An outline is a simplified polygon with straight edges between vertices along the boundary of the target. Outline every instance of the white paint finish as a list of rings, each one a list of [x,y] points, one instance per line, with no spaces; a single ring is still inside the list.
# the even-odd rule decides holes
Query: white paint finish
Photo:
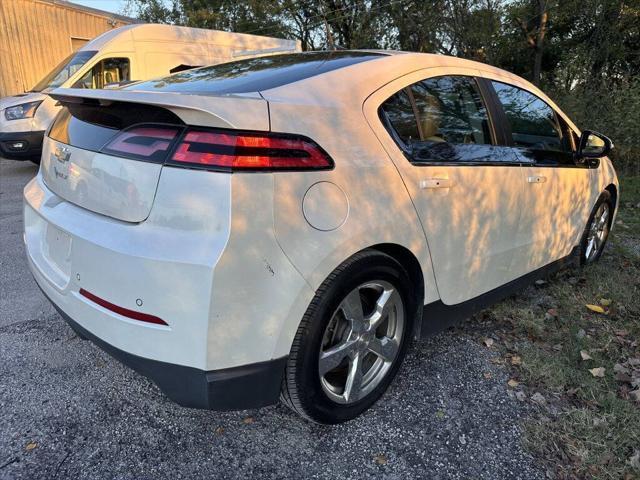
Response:
[[[337,229],[346,221],[349,211],[349,204],[347,196],[341,188],[330,182],[318,182],[310,187],[304,195],[302,208],[304,216],[308,223],[314,228],[321,231],[329,231]]]
[[[121,220],[129,222],[140,222],[147,218],[151,210],[162,166],[161,164],[139,161],[87,151],[55,141],[48,137],[44,139],[41,169],[44,183],[55,193],[64,199],[89,210]],[[59,160],[55,152],[62,153],[65,148],[69,158],[64,160],[65,153]]]
[[[208,333],[208,364],[210,368],[220,368],[245,364],[277,358],[288,354],[298,325],[314,293],[289,261],[278,244],[273,230],[273,187],[275,174],[232,174],[232,219],[229,240],[223,254],[215,267],[215,276],[210,294],[211,298],[210,325]]]
[[[344,110],[335,105],[333,96],[329,106],[318,105],[321,93],[319,90],[310,104],[299,105],[296,101],[270,100],[272,130],[302,134],[314,139],[335,160],[335,170],[319,172],[301,172],[294,175],[281,174],[275,175],[274,211],[276,236],[285,253],[315,291],[330,273],[348,257],[361,250],[377,244],[388,243],[399,245],[412,252],[422,266],[425,283],[425,301],[435,301],[438,297],[432,274],[430,260],[423,231],[407,191],[397,170],[370,129],[362,128],[364,120],[360,106],[354,110],[349,103],[353,98],[346,99]],[[300,206],[306,192],[314,184],[321,181],[334,183],[349,196],[349,215],[341,227],[332,231],[320,232],[311,226],[306,220]],[[342,208],[342,202],[337,206],[327,200],[326,209]]]
[[[84,327],[105,341],[123,350],[144,357],[203,369],[207,367],[207,335],[210,319],[211,295],[215,266],[229,239],[231,188],[230,175],[206,173],[182,169],[164,168],[158,186],[158,199],[149,218],[141,224],[129,224],[90,212],[63,200],[45,187],[40,174],[25,187],[25,240],[31,268],[38,283],[57,305]],[[52,283],[51,264],[48,260],[46,231],[51,224],[72,238],[70,280],[67,284]],[[122,307],[158,316],[169,324],[169,329],[127,319],[95,305],[78,295],[79,288],[84,288],[94,294]],[[137,298],[144,300],[142,308],[136,305]]]
[[[516,240],[518,249],[512,268],[519,276],[548,264],[559,258],[569,255],[574,246],[578,245],[592,206],[595,201],[592,197],[589,187],[590,170],[585,168],[556,168],[533,166],[522,166],[524,180],[530,177],[544,177],[546,182],[536,183],[525,182],[523,201],[524,206]]]

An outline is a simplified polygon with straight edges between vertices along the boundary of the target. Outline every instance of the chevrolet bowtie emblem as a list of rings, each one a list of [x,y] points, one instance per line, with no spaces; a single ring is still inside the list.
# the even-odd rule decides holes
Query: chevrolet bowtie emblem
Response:
[[[59,146],[55,148],[53,155],[60,163],[68,162],[67,161],[69,160],[71,153],[69,149],[65,147]]]

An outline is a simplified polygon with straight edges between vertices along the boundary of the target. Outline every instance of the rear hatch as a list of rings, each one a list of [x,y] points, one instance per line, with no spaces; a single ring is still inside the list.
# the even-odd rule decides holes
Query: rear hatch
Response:
[[[48,188],[62,198],[88,210],[127,222],[142,222],[149,216],[162,170],[177,152],[173,152],[185,134],[186,126],[196,126],[259,131],[269,131],[268,104],[257,94],[210,96],[114,91],[86,91],[59,89],[52,94],[63,106],[44,142],[41,168],[43,179]]]

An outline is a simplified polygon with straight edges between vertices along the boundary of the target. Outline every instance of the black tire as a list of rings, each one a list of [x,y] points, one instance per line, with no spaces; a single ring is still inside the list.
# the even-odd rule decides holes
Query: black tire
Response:
[[[592,210],[583,233],[580,244],[580,265],[586,265],[598,261],[601,256],[607,241],[613,217],[614,207],[612,200],[611,195],[607,190],[601,193]],[[590,232],[597,214],[602,205],[608,208],[609,213],[604,237],[594,253],[590,252],[589,245]]]
[[[336,424],[353,419],[372,406],[384,393],[397,373],[405,356],[413,334],[414,316],[417,308],[415,290],[405,269],[394,258],[375,250],[365,250],[353,256],[332,272],[320,287],[308,308],[296,333],[286,367],[281,394],[282,402],[300,415],[312,421],[323,424]],[[320,379],[318,361],[325,331],[334,313],[349,293],[360,286],[375,280],[380,280],[391,284],[400,295],[403,313],[403,328],[397,352],[388,370],[374,388],[362,398],[353,403],[339,403],[330,398],[323,389]]]

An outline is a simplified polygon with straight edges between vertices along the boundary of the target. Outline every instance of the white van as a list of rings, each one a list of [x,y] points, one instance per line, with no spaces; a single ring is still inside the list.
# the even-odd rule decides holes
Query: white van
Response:
[[[0,99],[0,157],[39,162],[44,132],[52,122],[60,107],[47,94],[51,89],[61,87],[97,89],[124,82],[149,79],[191,68],[225,62],[247,57],[269,54],[300,51],[300,42],[255,35],[155,24],[134,24],[108,31],[92,40],[65,59],[28,92]]]

